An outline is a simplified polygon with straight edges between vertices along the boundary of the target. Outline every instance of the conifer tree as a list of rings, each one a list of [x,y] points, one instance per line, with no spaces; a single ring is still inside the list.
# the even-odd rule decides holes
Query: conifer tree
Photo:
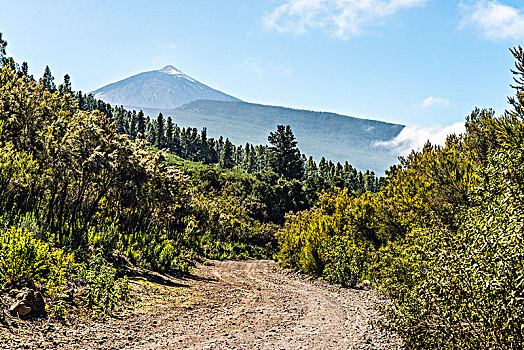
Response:
[[[140,134],[142,138],[145,136],[145,126],[146,122],[144,114],[142,110],[140,110],[137,115],[137,135]]]
[[[318,165],[318,171],[319,177],[323,177],[321,178],[327,179],[329,175],[329,172],[328,165],[325,158],[323,157],[322,157]]]
[[[222,151],[220,157],[219,165],[220,167],[225,169],[229,169],[233,168],[234,164],[234,155],[233,153],[234,151],[232,143],[230,142],[228,138],[226,138],[226,140],[223,146]]]
[[[29,71],[27,62],[23,62],[22,65],[21,70],[23,74],[27,77],[29,77]]]
[[[318,171],[317,166],[312,156],[310,156],[305,165],[305,169],[306,177],[309,178],[317,178],[318,176]]]
[[[171,116],[168,116],[166,126],[166,146],[171,152],[173,148],[173,135],[174,127]]]
[[[301,154],[297,147],[297,143],[289,125],[285,126],[279,124],[276,131],[269,134],[268,141],[272,146],[268,148],[268,165],[271,170],[287,179],[300,179],[304,172]]]
[[[254,172],[255,168],[255,161],[254,156],[255,158],[255,152],[253,146],[248,143],[246,143],[245,148],[245,153],[243,163],[243,168],[247,173],[251,173]]]
[[[204,127],[201,132],[200,139],[201,145],[200,147],[202,160],[205,164],[209,164],[210,162],[210,148],[208,142],[207,133],[207,129],[208,128]]]
[[[72,87],[70,79],[70,77],[67,73],[65,76],[64,74],[64,79],[63,84],[60,85],[59,88],[60,95],[64,95],[68,93],[72,93]],[[107,111],[106,114],[108,114]]]
[[[2,34],[0,31],[0,58],[3,58],[6,54],[6,49],[7,43],[6,41],[2,39]]]
[[[42,84],[44,90],[51,92],[57,91],[56,90],[56,86],[54,82],[54,78],[49,67],[50,66],[46,66],[44,73],[44,74],[41,80]]]
[[[137,114],[135,110],[133,110],[131,114],[130,119],[129,126],[130,124],[129,131],[130,129],[129,133],[132,139],[135,139],[137,135],[137,129],[138,119]]]
[[[162,113],[159,113],[159,114],[156,121],[156,145],[158,149],[162,149],[164,147],[165,143],[165,137],[164,133],[165,123],[164,118]]]

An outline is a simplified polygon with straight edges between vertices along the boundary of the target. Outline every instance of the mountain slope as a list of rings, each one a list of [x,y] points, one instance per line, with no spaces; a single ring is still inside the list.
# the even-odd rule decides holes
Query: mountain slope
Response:
[[[369,169],[381,174],[393,164],[397,162],[398,155],[383,147],[374,145],[380,141],[392,140],[405,126],[371,120],[356,118],[332,113],[308,111],[274,106],[269,106],[242,102],[199,100],[184,105],[176,109],[143,109],[148,114],[155,117],[160,111],[166,115],[171,115],[179,126],[189,126],[198,128],[207,127],[209,137],[216,137],[221,136],[228,137],[236,144],[242,144],[246,142],[257,144],[267,144],[267,137],[270,132],[275,130],[277,124],[291,125],[293,131],[298,141],[298,146],[303,153],[313,156],[317,161],[322,157],[341,162],[348,161],[357,168],[362,170]]]
[[[240,101],[239,99],[221,92],[199,82],[172,66],[167,66],[159,70],[144,72],[114,83],[110,84],[92,92],[96,98],[103,100],[108,103],[127,106],[138,106],[150,108],[175,108],[189,102],[200,99],[230,101]]]

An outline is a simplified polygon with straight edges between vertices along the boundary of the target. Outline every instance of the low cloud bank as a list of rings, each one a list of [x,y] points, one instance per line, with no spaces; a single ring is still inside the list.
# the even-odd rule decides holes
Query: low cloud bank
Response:
[[[424,145],[428,140],[433,144],[444,145],[446,140],[447,136],[454,133],[458,135],[465,132],[465,126],[464,121],[447,126],[436,125],[428,127],[416,126],[406,126],[393,140],[378,142],[374,145],[388,147],[391,151],[403,156],[408,155],[413,150],[421,150]]]

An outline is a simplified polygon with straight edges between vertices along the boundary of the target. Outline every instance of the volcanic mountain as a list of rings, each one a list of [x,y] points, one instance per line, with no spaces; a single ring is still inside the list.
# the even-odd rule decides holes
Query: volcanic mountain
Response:
[[[158,108],[175,108],[190,102],[203,99],[207,100],[230,101],[240,101],[239,99],[221,92],[201,83],[172,66],[168,65],[162,69],[144,72],[105,86],[92,92],[96,98],[103,100],[114,105],[123,105],[129,107]]]
[[[358,169],[363,170],[369,169],[381,174],[391,165],[397,163],[397,152],[381,144],[395,138],[405,126],[331,113],[310,111],[248,103],[209,87],[199,82],[172,66],[167,66],[159,70],[144,72],[101,88],[93,92],[95,97],[113,105],[122,105],[129,109],[142,110],[153,119],[161,112],[166,116],[171,116],[176,124],[182,127],[207,128],[209,137],[227,137],[236,144],[243,144],[247,142],[254,144],[267,144],[267,136],[279,124],[290,125],[297,139],[300,150],[307,155],[312,155],[317,161],[324,157],[331,160],[343,162],[347,160]]]

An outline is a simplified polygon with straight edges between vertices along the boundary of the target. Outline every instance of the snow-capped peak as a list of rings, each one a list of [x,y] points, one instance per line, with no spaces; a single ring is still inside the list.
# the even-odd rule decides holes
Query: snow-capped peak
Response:
[[[174,75],[180,77],[181,77],[192,82],[196,82],[194,79],[182,72],[173,66],[172,65],[168,65],[158,71],[167,74]]]
[[[178,75],[185,75],[185,74],[173,66],[172,65],[168,65],[158,71],[169,74]]]

